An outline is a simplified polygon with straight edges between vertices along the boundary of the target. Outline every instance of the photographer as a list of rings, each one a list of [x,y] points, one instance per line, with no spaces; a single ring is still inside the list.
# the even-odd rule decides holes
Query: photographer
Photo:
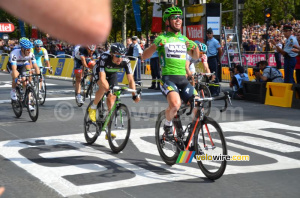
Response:
[[[243,87],[242,82],[245,81],[249,81],[248,75],[244,72],[244,68],[242,66],[233,64],[233,68],[230,68],[231,74],[232,78],[231,76],[230,87],[234,88],[233,89],[233,91],[231,93],[231,97],[234,99],[242,99],[244,98]]]
[[[285,80],[283,80],[281,72],[278,69],[268,66],[268,62],[266,61],[261,61],[257,63],[257,67],[253,69],[254,75],[255,73],[256,80],[259,82],[277,82],[281,83]],[[263,71],[263,74],[260,73],[260,70]]]

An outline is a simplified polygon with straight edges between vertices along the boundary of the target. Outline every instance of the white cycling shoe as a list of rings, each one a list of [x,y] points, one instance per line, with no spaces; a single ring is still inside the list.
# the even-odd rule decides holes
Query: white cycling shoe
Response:
[[[31,105],[29,104],[28,106],[30,111],[35,111],[35,108]]]
[[[81,95],[80,95],[75,98],[77,98],[77,102],[81,104],[84,104],[84,100],[83,102]]]
[[[11,99],[15,101],[17,100],[16,91],[15,90],[11,90],[10,95],[11,95]]]

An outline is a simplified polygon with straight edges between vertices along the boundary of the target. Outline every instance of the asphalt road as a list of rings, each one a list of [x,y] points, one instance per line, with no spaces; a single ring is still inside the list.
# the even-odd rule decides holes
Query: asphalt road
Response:
[[[218,111],[224,104],[220,101],[214,101],[211,116],[219,122],[224,132],[228,148],[228,154],[250,155],[250,161],[242,162],[228,162],[225,173],[220,179],[213,181],[206,178],[198,167],[195,160],[190,164],[176,164],[171,167],[164,164],[159,155],[155,144],[154,133],[155,121],[159,112],[167,107],[166,99],[157,91],[150,91],[144,88],[141,103],[134,104],[129,96],[125,95],[122,100],[130,109],[132,117],[132,129],[130,140],[123,152],[116,154],[111,153],[108,143],[102,134],[91,147],[86,144],[83,133],[83,118],[87,104],[80,108],[75,105],[73,88],[70,81],[47,79],[48,87],[48,97],[44,105],[40,107],[40,113],[37,121],[32,123],[25,108],[20,119],[15,118],[10,102],[10,76],[4,73],[0,73],[0,186],[6,187],[2,198],[39,197],[142,197],[270,197],[299,197],[300,155],[300,111],[296,109],[275,107],[247,101],[233,101],[233,105],[223,114]],[[224,84],[223,89],[229,88]]]

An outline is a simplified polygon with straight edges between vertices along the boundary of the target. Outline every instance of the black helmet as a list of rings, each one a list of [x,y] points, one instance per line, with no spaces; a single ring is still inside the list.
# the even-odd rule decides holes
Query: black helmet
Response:
[[[124,54],[126,53],[126,49],[124,45],[121,43],[117,43],[119,42],[111,44],[110,51],[111,53],[115,53]]]

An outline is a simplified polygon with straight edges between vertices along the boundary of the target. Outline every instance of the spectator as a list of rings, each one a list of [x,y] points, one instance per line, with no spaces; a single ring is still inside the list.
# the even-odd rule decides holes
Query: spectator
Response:
[[[151,57],[150,60],[151,73],[152,79],[152,85],[147,89],[151,89],[160,90],[160,75],[159,58],[157,50]],[[152,45],[156,37],[155,36],[151,36],[150,39],[150,44]]]
[[[231,75],[232,75],[230,83],[230,87],[234,88],[233,89],[233,91],[231,93],[231,97],[234,99],[244,99],[243,86],[242,82],[245,81],[249,81],[248,75],[245,73],[244,68],[240,65],[234,65],[233,69],[232,67],[231,70]]]
[[[296,58],[295,58],[298,54],[292,51],[294,45],[299,46],[297,39],[292,34],[292,26],[288,25],[285,25],[283,28],[283,32],[284,36],[286,39],[284,49],[280,49],[278,45],[277,47],[275,40],[271,40],[272,45],[276,45],[276,50],[281,53],[284,57],[284,70],[285,74],[284,81],[286,83],[294,83],[294,77],[293,79],[294,70],[296,63]]]
[[[207,52],[208,62],[209,68],[212,73],[215,72],[216,77],[215,82],[218,82],[218,61],[220,61],[222,56],[222,49],[218,40],[216,40],[213,36],[213,31],[210,27],[208,30],[207,28],[207,48],[208,48]],[[218,96],[220,91],[219,87],[210,87],[210,89],[212,96]]]
[[[277,51],[276,46],[278,46],[281,50],[282,48],[282,44],[279,38],[277,36],[276,39],[276,45],[274,46],[275,52],[274,57],[275,55],[276,67],[277,69],[281,69],[281,56],[280,52]]]
[[[143,52],[139,44],[138,43],[138,38],[137,36],[133,36],[132,38],[133,44],[133,56],[137,58],[138,58],[138,62],[135,69],[134,74],[134,80],[137,84],[141,85],[141,61],[142,61],[141,57],[143,53]]]
[[[132,39],[131,38],[127,38],[126,42],[126,46],[127,50],[126,56],[133,56],[133,48],[134,44],[132,43]]]
[[[296,56],[296,64],[295,68],[296,72],[296,78],[297,84],[300,84],[300,47],[295,45],[293,49],[292,50],[293,52],[298,53],[298,56]],[[297,34],[297,38],[299,44],[300,42],[300,30]]]
[[[276,82],[280,83],[283,82],[282,75],[280,71],[278,69],[268,66],[268,62],[266,61],[261,61],[257,63],[257,65],[259,69],[255,71],[255,68],[254,70],[255,76],[257,81],[262,82]],[[261,74],[259,70],[264,71],[263,72],[263,74]]]

